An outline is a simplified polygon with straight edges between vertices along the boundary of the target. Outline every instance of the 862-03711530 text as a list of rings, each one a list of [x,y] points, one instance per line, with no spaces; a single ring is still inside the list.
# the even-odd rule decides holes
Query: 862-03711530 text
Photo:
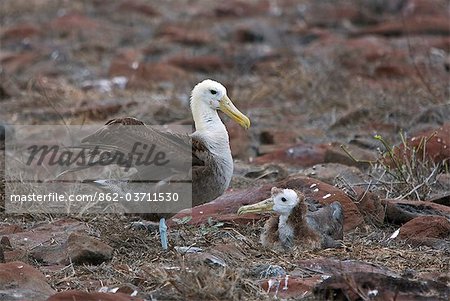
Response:
[[[53,192],[46,194],[10,194],[10,202],[118,202],[122,201],[131,202],[177,202],[179,199],[179,193],[175,192],[139,192],[119,194],[120,193],[109,193],[97,192],[90,194],[67,194]]]

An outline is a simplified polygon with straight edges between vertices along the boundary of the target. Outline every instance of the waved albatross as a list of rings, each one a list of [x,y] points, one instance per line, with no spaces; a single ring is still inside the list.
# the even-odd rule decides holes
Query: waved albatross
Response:
[[[243,206],[238,210],[238,214],[268,212],[276,212],[280,215],[272,217],[265,223],[264,229],[261,235],[261,243],[265,246],[276,248],[289,249],[295,246],[305,249],[332,248],[341,246],[339,240],[343,240],[343,222],[344,218],[341,204],[337,201],[324,207],[319,208],[312,212],[308,211],[308,206],[305,201],[305,196],[300,192],[290,189],[282,189],[273,187],[271,191],[271,197],[261,202],[251,205]]]
[[[184,135],[158,131],[150,127],[146,127],[142,121],[129,117],[110,120],[106,125],[91,135],[82,140],[83,145],[90,148],[97,146],[107,149],[121,150],[125,152],[130,151],[130,140],[150,144],[165,145],[176,153],[176,157],[182,166],[183,161],[190,162],[192,157],[192,207],[196,206],[213,200],[224,193],[228,187],[233,173],[233,161],[230,148],[228,132],[220,118],[217,111],[222,111],[247,130],[250,126],[250,120],[236,108],[227,95],[226,87],[215,81],[207,79],[197,84],[193,89],[191,95],[190,105],[195,126],[195,132],[189,135]],[[126,193],[129,182],[148,178],[148,173],[152,174],[152,168],[139,166],[135,166],[138,171],[126,181],[103,180],[93,181],[104,189]],[[167,250],[167,236],[165,219],[174,214],[152,214],[141,214],[147,220],[160,220],[160,231],[162,247]],[[129,125],[140,125],[133,127],[128,127],[129,134],[121,137],[116,137],[114,133],[117,128],[124,128]]]

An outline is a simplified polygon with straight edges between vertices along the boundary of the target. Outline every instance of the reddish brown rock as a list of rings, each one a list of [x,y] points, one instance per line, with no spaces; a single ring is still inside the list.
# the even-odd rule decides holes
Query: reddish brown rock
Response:
[[[357,168],[353,166],[349,166],[337,163],[326,163],[322,164],[318,164],[304,170],[301,173],[306,176],[320,180],[331,185],[342,184],[339,179],[342,179],[345,183],[350,185],[354,183],[361,183],[365,180],[366,176]]]
[[[448,218],[441,216],[420,216],[411,220],[403,225],[400,229],[398,237],[405,240],[409,243],[416,245],[425,245],[433,247],[445,247],[446,245],[450,247],[450,244],[445,242],[444,240],[450,238],[450,221]]]
[[[215,55],[188,56],[184,55],[180,55],[169,58],[167,61],[170,64],[179,68],[190,71],[213,72],[217,72],[225,69],[228,65],[227,60],[223,57]]]
[[[288,144],[292,145],[293,143],[297,143],[300,137],[305,134],[304,131],[300,131],[293,129],[288,129],[290,128],[282,129],[270,128],[262,131],[259,135],[259,142],[262,144],[277,145],[284,144]]]
[[[362,23],[360,22],[368,23],[373,22],[375,18],[365,14],[365,10],[363,10],[359,7],[353,3],[340,3],[338,6],[334,3],[321,3],[319,2],[314,5],[310,5],[305,14],[305,22],[311,27],[317,26],[328,27],[335,27],[341,25],[346,22],[355,22]]]
[[[357,35],[366,35],[375,34],[387,36],[392,36],[422,34],[427,34],[446,35],[450,34],[450,29],[448,21],[448,16],[442,15],[436,15],[432,16],[424,15],[412,16],[408,18],[401,18],[383,22],[377,25],[367,27],[359,31]]]
[[[141,52],[135,49],[125,48],[127,49],[122,49],[118,51],[116,56],[112,60],[108,72],[108,77],[121,76],[125,76],[129,78],[136,72],[136,70],[140,63],[141,57],[142,56]]]
[[[193,45],[197,46],[206,44],[212,42],[211,36],[208,32],[204,31],[199,31],[191,30],[185,26],[169,25],[164,27],[158,32],[157,36],[163,38],[167,41],[171,42],[175,42],[188,45]]]
[[[435,163],[444,163],[450,161],[450,123],[445,123],[442,127],[417,133],[412,137],[406,140],[406,144],[400,144],[394,147],[394,156],[398,162],[411,161],[412,155],[414,152],[416,155],[415,160],[422,160],[423,158],[430,159]],[[387,165],[394,167],[395,165],[391,158],[387,157],[386,156],[385,161]]]
[[[221,2],[215,7],[214,12],[216,17],[239,17],[252,16],[266,13],[270,8],[270,2],[266,0],[258,1],[254,2],[238,0],[231,0],[229,1]]]
[[[326,149],[325,156],[325,162],[338,163],[350,166],[356,166],[362,168],[370,166],[370,162],[375,162],[377,157],[373,152],[351,144],[349,145],[344,145],[335,142],[330,144],[330,147]]]
[[[6,40],[18,40],[31,37],[36,36],[41,34],[41,30],[39,26],[38,25],[23,23],[17,25],[6,28],[1,31],[0,35],[3,42]]]
[[[413,77],[417,76],[416,70],[410,61],[408,52],[402,48],[395,48],[388,38],[369,36],[360,37],[353,39],[343,39],[333,35],[312,44],[306,48],[306,53],[313,55],[327,56],[331,57],[342,65],[346,69],[357,75],[370,79],[397,78],[406,75]],[[355,123],[355,118],[359,118],[363,121],[369,113],[365,107],[357,107],[356,109],[352,108],[344,116],[339,118],[333,127],[344,124]],[[385,83],[378,80],[375,83],[385,85]]]
[[[233,158],[244,160],[246,160],[253,155],[251,144],[251,139],[249,131],[243,131],[241,126],[235,123],[227,120],[225,122],[229,136],[231,150]]]
[[[144,2],[145,1],[131,0],[123,0],[119,5],[117,9],[122,12],[129,12],[141,14],[151,17],[154,16],[159,16],[160,14],[156,8],[149,4]]]
[[[404,200],[382,199],[381,202],[386,208],[386,220],[391,223],[403,225],[402,224],[406,223],[414,218],[425,215],[436,215],[445,217],[450,219],[450,207],[442,205],[427,201],[414,201]]]
[[[213,201],[209,203],[186,210],[185,209],[173,217],[179,220],[187,216],[192,217],[189,223],[194,224],[200,224],[208,221],[209,217],[215,220],[225,221],[242,222],[262,217],[254,214],[237,216],[237,209],[242,206],[256,203],[270,197],[270,191],[272,187],[296,189],[304,193],[307,199],[312,199],[324,205],[328,205],[335,201],[339,201],[343,207],[344,213],[344,232],[353,229],[363,223],[363,218],[356,205],[339,189],[315,179],[298,176],[294,176],[275,183],[267,184],[257,188],[251,188],[239,191],[227,193]],[[172,220],[169,224],[176,225]]]
[[[46,281],[46,278],[43,274],[33,267],[20,261],[14,261],[16,262],[4,263],[0,263],[0,296],[2,296],[2,300],[23,300],[44,301],[51,295],[55,293],[55,292]]]
[[[113,248],[98,239],[96,239],[87,235],[81,234],[74,232],[69,237],[67,243],[68,256],[71,258],[72,262],[80,264],[86,263],[87,264],[99,264],[103,262],[111,259],[113,254]]]
[[[143,299],[135,297],[132,297],[126,294],[122,293],[110,293],[94,292],[90,293],[82,291],[74,290],[69,290],[71,291],[66,291],[55,294],[47,299],[47,301],[143,301]]]
[[[42,245],[34,248],[31,253],[34,259],[45,264],[51,265],[54,264],[68,264],[72,263],[77,264],[100,264],[111,259],[113,254],[113,248],[101,241],[87,235],[74,232],[70,234],[70,235],[66,241],[60,244],[54,245]]]
[[[367,272],[380,274],[394,277],[398,275],[390,270],[384,267],[369,263],[361,261],[355,260],[340,260],[329,258],[317,258],[315,259],[311,259],[301,260],[297,262],[297,268],[290,273],[295,276],[304,276],[305,270],[313,272],[322,275],[339,275],[351,273],[362,272]]]
[[[184,76],[186,73],[181,69],[167,63],[157,62],[156,63],[152,62],[145,63],[141,61],[141,52],[131,49],[124,49],[119,52],[117,56],[112,59],[108,73],[109,77],[120,76],[124,76],[128,78],[127,88],[131,88],[144,89],[150,86],[151,82],[172,81]]]
[[[36,62],[41,56],[41,54],[36,52],[22,52],[18,53],[4,53],[2,56],[0,53],[0,63],[2,67],[6,73],[16,73],[26,69],[28,67]]]
[[[186,73],[180,68],[164,63],[144,63],[139,65],[135,72],[129,79],[128,87],[133,87],[146,88],[151,81],[157,82],[162,81],[173,81],[177,79],[186,75]]]
[[[328,146],[323,144],[310,144],[300,143],[283,149],[277,150],[259,157],[255,158],[254,163],[260,164],[269,163],[283,163],[303,167],[308,167],[316,164],[323,163],[325,159],[325,154]]]
[[[7,235],[14,249],[22,249],[28,251],[28,252],[37,246],[44,245],[52,242],[61,244],[66,241],[70,233],[79,231],[82,232],[87,230],[85,223],[68,218],[64,218],[50,222],[40,222],[25,231],[17,232],[16,233]]]
[[[71,108],[67,110],[62,110],[57,113],[61,116],[83,116],[88,119],[93,120],[104,120],[117,113],[125,108],[132,106],[137,103],[133,101],[113,100],[106,100],[108,101],[95,102],[81,103],[79,107]]]
[[[67,32],[83,30],[92,30],[98,28],[100,24],[96,20],[75,12],[72,12],[56,18],[49,23],[51,29],[62,32]]]
[[[263,290],[276,298],[286,299],[285,298],[305,297],[311,294],[314,287],[322,281],[322,277],[317,275],[315,276],[304,278],[306,277],[298,277],[287,275],[282,277],[272,278],[268,280],[262,280],[260,284]]]
[[[450,290],[445,284],[432,281],[418,281],[405,278],[396,277],[370,272],[355,272],[353,273],[346,273],[342,275],[335,275],[325,280],[314,288],[314,296],[320,300],[329,298],[327,296],[333,296],[334,300],[345,300],[354,301],[364,299],[371,300],[379,300],[418,301],[447,300],[450,295]]]
[[[18,226],[20,225],[8,224],[4,224],[0,225],[0,235],[5,235],[12,234],[16,233],[21,232],[23,231],[22,227]]]
[[[282,298],[304,297],[309,295],[313,292],[315,287],[320,287],[325,276],[336,276],[345,274],[364,273],[375,273],[389,277],[397,277],[398,275],[386,268],[363,262],[354,260],[340,260],[325,258],[318,258],[314,259],[301,260],[295,263],[297,268],[290,272],[287,276],[283,275],[278,277],[264,280],[259,283],[264,290],[272,295]],[[271,286],[269,289],[269,282]]]

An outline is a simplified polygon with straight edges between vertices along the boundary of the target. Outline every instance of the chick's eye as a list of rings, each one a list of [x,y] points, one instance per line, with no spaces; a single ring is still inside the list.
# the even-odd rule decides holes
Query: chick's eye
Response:
[[[216,90],[210,90],[210,93],[214,95],[218,93],[217,92]]]
[[[284,197],[282,197],[281,200],[282,202],[286,202],[288,200]]]

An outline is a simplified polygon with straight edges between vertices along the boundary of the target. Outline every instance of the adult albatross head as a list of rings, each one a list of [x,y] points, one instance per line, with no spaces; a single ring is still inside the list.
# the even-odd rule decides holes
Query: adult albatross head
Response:
[[[221,111],[247,130],[250,126],[250,119],[239,111],[227,95],[226,89],[221,83],[208,79],[197,84],[192,91],[191,98],[191,108],[195,125],[197,131],[210,130],[214,130],[216,126],[223,128],[223,125],[218,116],[217,111]]]

